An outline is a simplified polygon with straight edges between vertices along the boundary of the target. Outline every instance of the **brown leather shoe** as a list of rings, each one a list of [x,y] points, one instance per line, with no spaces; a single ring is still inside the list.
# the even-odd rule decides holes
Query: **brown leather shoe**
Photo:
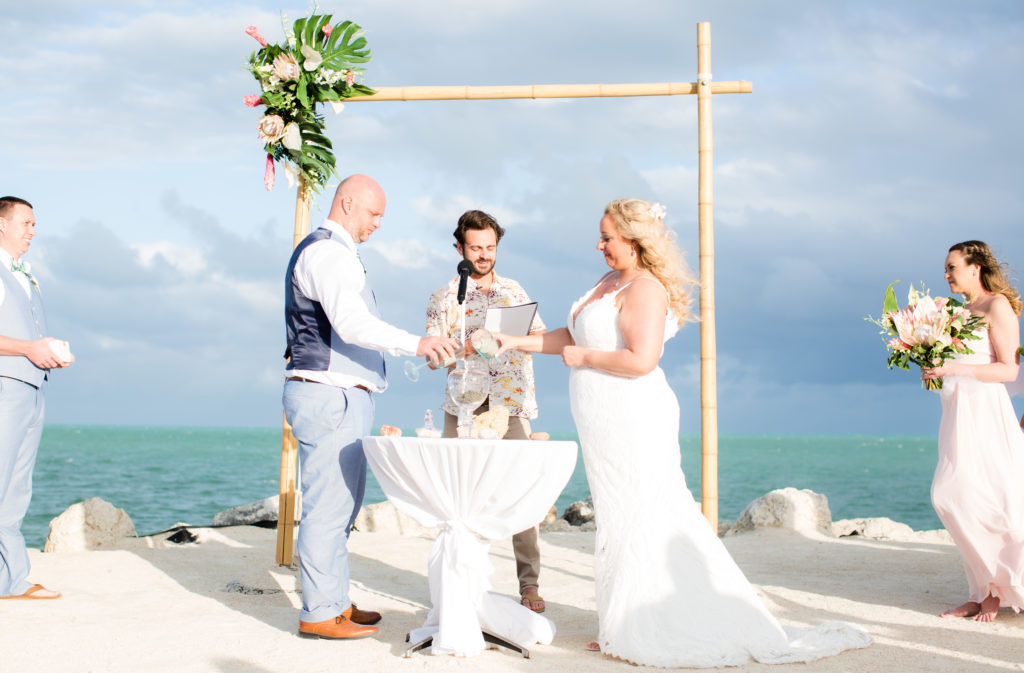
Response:
[[[364,625],[372,625],[378,623],[382,618],[380,613],[373,611],[360,610],[354,603],[341,614],[346,618],[357,624]]]
[[[299,636],[307,638],[340,639],[354,639],[366,637],[377,633],[379,629],[373,626],[357,624],[342,614],[336,617],[318,622],[299,622]]]

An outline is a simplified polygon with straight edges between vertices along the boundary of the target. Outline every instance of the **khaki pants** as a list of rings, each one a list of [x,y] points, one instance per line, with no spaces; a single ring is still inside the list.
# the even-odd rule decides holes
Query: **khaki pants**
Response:
[[[537,526],[513,535],[513,549],[516,562],[518,579],[521,593],[527,588],[537,588],[540,568],[539,533]],[[524,440],[528,439],[531,431],[529,420],[521,417],[511,416],[509,420],[509,427],[503,439],[511,439]],[[457,417],[445,412],[445,419],[443,437],[457,437]],[[474,416],[487,411],[489,406],[486,400],[474,413]]]

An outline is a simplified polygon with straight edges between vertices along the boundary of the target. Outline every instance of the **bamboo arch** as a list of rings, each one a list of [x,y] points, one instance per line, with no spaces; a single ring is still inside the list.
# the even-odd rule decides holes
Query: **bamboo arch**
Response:
[[[697,81],[665,83],[489,86],[441,86],[379,87],[375,95],[350,98],[345,102],[449,100],[472,100],[697,95],[698,101],[698,185],[700,354],[701,390],[701,512],[717,532],[718,520],[718,464],[717,385],[714,290],[713,184],[713,145],[711,115],[712,94],[752,93],[752,83],[745,81],[712,82],[710,51],[710,23],[701,21],[697,26]],[[277,564],[290,565],[293,558],[297,444],[286,421],[282,433],[281,481],[277,549]],[[298,244],[308,232],[310,191],[305,181],[300,181],[297,197],[293,246]]]

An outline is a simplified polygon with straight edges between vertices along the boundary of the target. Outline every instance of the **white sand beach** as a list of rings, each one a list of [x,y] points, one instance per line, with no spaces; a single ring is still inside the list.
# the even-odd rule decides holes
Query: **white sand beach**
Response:
[[[582,649],[596,632],[592,561],[593,532],[542,532],[542,592],[558,631],[553,644],[532,646],[529,660],[506,650],[490,650],[469,660],[421,653],[403,659],[406,632],[424,621],[429,605],[426,566],[432,538],[354,531],[350,543],[354,601],[385,614],[377,637],[354,641],[307,640],[297,637],[298,581],[296,571],[274,564],[275,530],[243,526],[225,528],[193,528],[198,542],[180,545],[165,542],[166,534],[127,540],[116,550],[47,553],[31,550],[32,580],[63,591],[65,597],[54,601],[6,601],[0,604],[0,670],[13,673],[190,672],[284,673],[350,670],[371,671],[529,671],[552,673],[630,670],[631,665]],[[735,670],[781,673],[901,671],[956,672],[1024,670],[1024,617],[1003,609],[994,625],[938,618],[937,613],[963,601],[966,585],[954,545],[926,536],[902,542],[849,538],[808,537],[788,530],[764,529],[724,538],[727,547],[783,625],[804,626],[836,619],[859,623],[875,637],[872,646],[808,664],[769,666],[753,663]],[[516,586],[510,541],[492,545],[494,590],[514,597]]]

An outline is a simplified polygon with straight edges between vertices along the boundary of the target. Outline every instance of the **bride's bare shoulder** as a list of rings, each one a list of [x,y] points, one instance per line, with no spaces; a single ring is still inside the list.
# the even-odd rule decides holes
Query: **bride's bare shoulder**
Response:
[[[640,293],[657,293],[668,296],[664,286],[654,275],[646,271],[641,274],[637,275],[630,284],[630,290],[636,291]],[[637,281],[642,281],[644,280],[651,281],[638,283]]]

